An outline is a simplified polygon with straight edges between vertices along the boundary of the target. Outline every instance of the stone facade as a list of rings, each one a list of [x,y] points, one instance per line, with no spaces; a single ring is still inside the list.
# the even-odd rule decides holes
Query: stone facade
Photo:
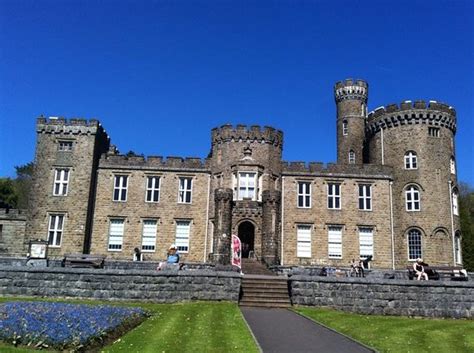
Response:
[[[404,102],[367,112],[369,85],[361,80],[347,80],[334,85],[337,114],[338,162],[333,164],[282,161],[283,132],[271,127],[223,125],[211,131],[211,151],[206,159],[192,158],[122,156],[109,142],[108,136],[97,121],[40,118],[37,123],[38,140],[35,163],[34,192],[28,216],[25,244],[32,238],[49,238],[51,243],[50,255],[59,258],[69,252],[87,252],[106,255],[108,259],[122,260],[131,259],[134,247],[142,248],[146,260],[157,261],[163,259],[170,244],[177,243],[184,261],[229,264],[231,234],[239,235],[244,256],[254,256],[270,265],[316,265],[347,266],[352,259],[373,255],[372,266],[378,268],[403,268],[417,257],[423,256],[426,262],[437,265],[461,265],[459,221],[456,211],[456,180],[454,135],[456,130],[456,115],[453,108],[436,102]],[[68,170],[67,181],[61,172]]]
[[[0,256],[6,255],[15,256],[24,255],[24,240],[26,221],[26,213],[22,210],[5,208],[0,210]]]

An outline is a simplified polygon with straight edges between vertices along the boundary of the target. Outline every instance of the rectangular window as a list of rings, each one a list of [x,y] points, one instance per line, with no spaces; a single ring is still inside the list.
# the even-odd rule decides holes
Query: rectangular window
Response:
[[[111,251],[120,251],[122,250],[124,231],[124,219],[110,219],[109,239],[108,246],[108,250]]]
[[[310,208],[311,206],[311,183],[309,182],[298,182],[298,202],[297,204],[299,208]]]
[[[338,226],[329,226],[328,229],[328,257],[331,258],[342,258],[342,227]]]
[[[440,128],[434,127],[430,127],[429,126],[428,131],[429,136],[434,137],[440,137]]]
[[[189,250],[190,225],[191,221],[176,221],[176,239],[175,244],[176,242],[177,250],[180,252],[187,253]]]
[[[72,151],[73,146],[73,142],[71,141],[59,141],[58,144],[58,150],[61,151]]]
[[[50,247],[60,247],[63,233],[64,219],[64,214],[51,214],[49,215],[48,238],[48,243]]]
[[[367,258],[368,256],[372,256],[374,255],[373,246],[374,248],[373,235],[373,228],[369,227],[363,227],[359,228],[359,245],[360,257],[363,258]]]
[[[113,201],[118,201],[125,202],[127,199],[127,194],[128,176],[122,175],[115,175],[114,180],[114,186]]]
[[[55,172],[53,190],[53,195],[56,196],[66,196],[67,194],[68,189],[69,173],[69,169],[56,169]]]
[[[239,184],[238,193],[238,200],[248,199],[255,200],[256,198],[256,173],[250,172],[240,172],[238,176],[238,186]]]
[[[367,184],[359,184],[359,209],[361,210],[365,210],[369,211],[372,210],[372,206],[371,197],[372,197],[371,192],[371,185]]]
[[[328,208],[331,209],[341,209],[341,201],[340,184],[330,183],[328,185]]]
[[[155,220],[144,220],[143,222],[142,245],[142,251],[147,252],[154,252],[156,249],[156,241],[157,225],[157,221]]]
[[[146,202],[159,202],[160,192],[160,177],[148,177],[147,179],[146,194]]]
[[[188,177],[180,177],[179,180],[179,193],[178,202],[181,203],[191,203],[192,199],[192,178]]]
[[[343,122],[343,134],[344,136],[348,135],[348,123],[345,119]]]
[[[311,258],[311,225],[298,225],[297,228],[297,257],[306,258]]]

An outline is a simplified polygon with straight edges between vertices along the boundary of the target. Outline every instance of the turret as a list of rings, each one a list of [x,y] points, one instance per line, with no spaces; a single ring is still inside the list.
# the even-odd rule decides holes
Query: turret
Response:
[[[347,79],[341,82],[337,82],[334,88],[335,99],[337,107],[337,158],[338,164],[363,164],[363,154],[365,135],[365,123],[367,115],[368,87],[367,81]]]

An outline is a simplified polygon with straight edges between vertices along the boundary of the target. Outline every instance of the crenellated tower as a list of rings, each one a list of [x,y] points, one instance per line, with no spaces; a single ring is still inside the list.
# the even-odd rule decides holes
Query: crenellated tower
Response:
[[[362,80],[357,80],[347,79],[347,80],[335,83],[334,92],[337,109],[337,160],[338,164],[363,164],[364,158],[365,125],[367,114],[368,88],[368,83]]]

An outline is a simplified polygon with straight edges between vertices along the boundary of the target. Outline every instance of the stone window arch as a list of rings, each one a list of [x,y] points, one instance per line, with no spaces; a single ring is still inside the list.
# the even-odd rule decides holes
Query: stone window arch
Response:
[[[416,211],[420,211],[421,209],[421,205],[420,190],[418,186],[413,184],[411,184],[405,187],[405,197],[406,211],[411,212]]]
[[[414,261],[419,258],[422,258],[422,233],[419,229],[415,228],[408,229],[407,238],[408,260],[410,261]]]
[[[418,167],[417,153],[416,152],[411,150],[406,152],[404,157],[404,161],[405,169],[417,169]]]

